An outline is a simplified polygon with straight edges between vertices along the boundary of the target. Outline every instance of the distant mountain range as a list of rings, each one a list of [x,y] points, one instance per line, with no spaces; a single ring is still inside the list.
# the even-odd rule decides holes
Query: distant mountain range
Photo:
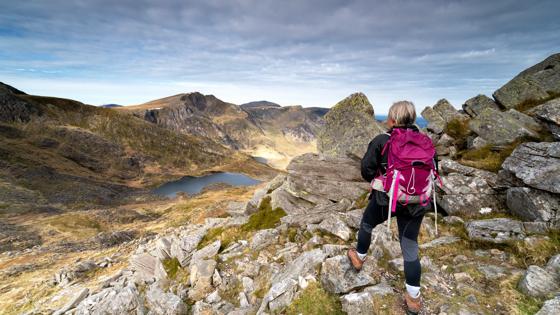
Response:
[[[324,108],[304,108],[300,106],[283,106],[267,101],[259,101],[238,105],[222,101],[214,96],[195,92],[176,95],[151,101],[137,106],[118,107],[118,111],[125,111],[150,122],[180,133],[194,135],[210,139],[227,147],[256,156],[264,157],[278,167],[284,167],[293,156],[308,152],[313,152],[317,149],[315,144],[317,132],[324,122],[322,118],[328,109]]]

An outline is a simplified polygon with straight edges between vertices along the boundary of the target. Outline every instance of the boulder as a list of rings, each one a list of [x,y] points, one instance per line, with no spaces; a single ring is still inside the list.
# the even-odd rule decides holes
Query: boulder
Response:
[[[549,130],[552,133],[556,140],[560,140],[560,98],[557,98],[531,109],[527,113],[533,116],[542,121]]]
[[[279,233],[278,230],[274,229],[266,229],[264,230],[260,230],[254,234],[254,235],[251,241],[250,246],[252,250],[257,251],[262,249],[274,243],[275,242],[277,242]]]
[[[368,259],[364,264],[362,271],[358,273],[355,271],[346,255],[340,255],[325,260],[322,265],[321,272],[321,281],[324,288],[329,292],[337,294],[347,293],[355,289],[375,284],[375,280],[373,277],[372,272],[375,267],[372,263],[375,259]]]
[[[192,253],[196,248],[204,236],[207,232],[207,227],[201,227],[194,230],[185,231],[171,238],[171,256],[178,259],[182,267],[185,267],[189,265],[190,260]]]
[[[298,282],[296,280],[289,278],[285,278],[278,282],[274,283],[267,293],[264,297],[257,314],[263,314],[268,313],[269,310],[273,312],[280,311],[287,306],[291,304],[298,286]]]
[[[325,122],[323,127],[319,132],[317,142],[317,148],[320,153],[332,157],[346,157],[350,155],[356,156],[360,158],[364,155],[370,141],[378,134],[385,132],[384,128],[380,123],[375,120],[374,111],[372,106],[366,96],[361,93],[355,93],[341,101],[331,108],[324,117]]]
[[[288,215],[300,215],[307,210],[315,206],[312,202],[306,200],[293,195],[284,188],[280,188],[272,192],[271,196],[271,206],[273,209],[280,208],[284,210]]]
[[[522,292],[530,296],[535,297],[545,297],[556,292],[560,289],[560,276],[538,266],[532,265],[531,264],[519,282],[518,287]]]
[[[370,287],[365,288],[362,292],[355,292],[344,295],[339,298],[341,302],[343,311],[349,314],[371,314],[375,307],[374,301],[376,300],[382,303],[382,299],[387,295],[394,294],[393,290],[390,286],[385,283],[380,283],[380,284]]]
[[[443,184],[442,189],[445,194],[438,196],[438,205],[442,207],[449,215],[468,214],[478,213],[482,208],[490,208],[496,211],[503,208],[502,203],[496,191],[494,191],[482,177],[474,177],[463,175],[459,173],[452,173],[446,176],[441,176]]]
[[[560,194],[560,142],[549,143],[545,142],[540,143],[530,142],[519,145],[503,163],[502,168],[514,174],[518,178],[522,180],[526,185],[553,193]]]
[[[560,196],[540,190],[526,187],[512,187],[507,190],[507,206],[512,213],[526,221],[538,221],[547,222],[560,229]]]
[[[284,189],[294,196],[307,201],[313,204],[330,204],[341,201],[343,199],[356,200],[369,188],[369,184],[364,182],[361,176],[359,160],[344,158],[339,158],[321,157],[315,154],[304,154],[293,159],[287,167],[289,174],[287,180],[280,189]]]
[[[284,279],[288,278],[296,280],[301,276],[305,277],[306,275],[315,273],[315,269],[318,265],[322,263],[326,256],[326,254],[323,250],[319,249],[312,249],[314,250],[307,251],[303,253],[295,259],[290,262],[272,278],[272,283],[278,282]]]
[[[535,315],[560,315],[560,296],[557,296],[553,298],[546,301],[545,302],[541,308]]]
[[[191,259],[190,263],[190,267],[192,267],[194,263],[198,262],[200,260],[209,259],[213,259],[218,253],[221,246],[221,240],[217,240],[212,243],[206,246],[201,249],[194,252]]]
[[[433,106],[433,110],[439,114],[441,118],[445,121],[446,124],[450,122],[452,120],[457,118],[459,119],[466,118],[464,114],[459,113],[446,99],[441,99]]]
[[[560,54],[553,54],[543,61],[523,71],[503,86],[494,92],[493,96],[496,102],[507,108],[515,108],[526,102],[540,102],[545,101],[551,97],[551,95],[556,95],[560,94],[560,85],[557,83],[560,82]]]
[[[156,314],[167,315],[179,315],[187,313],[187,307],[183,301],[176,295],[170,292],[166,293],[160,289],[158,285],[154,284],[149,287],[149,288],[146,294],[146,298],[148,306],[151,312]]]
[[[152,282],[155,278],[156,263],[159,261],[157,258],[147,253],[140,253],[142,254],[133,255],[130,260],[131,267],[135,272],[136,277],[140,280],[147,282]]]
[[[445,128],[446,126],[446,122],[439,113],[435,111],[435,110],[428,106],[421,112],[421,116],[428,122],[427,130],[434,132],[436,134],[441,134]]]
[[[61,315],[74,308],[84,299],[88,296],[89,292],[89,288],[82,288],[81,290],[77,291],[77,293],[69,300],[67,304],[66,304],[61,308],[54,312],[53,315]]]
[[[534,130],[535,126],[534,122],[531,122],[530,117],[527,119],[523,114],[513,110],[508,112],[502,112],[493,108],[485,108],[474,118],[469,121],[469,128],[479,136],[489,143],[497,145],[503,145],[508,144],[520,139],[529,137],[532,138],[539,138],[538,130]]]
[[[247,210],[251,208],[248,203],[244,202],[240,202],[232,201],[231,203],[230,201],[226,207],[226,212],[231,216],[244,216],[249,214],[253,212]]]
[[[345,241],[349,241],[352,231],[338,216],[332,215],[324,220],[319,224],[317,228],[322,231],[330,233],[340,238]]]
[[[557,277],[560,277],[560,254],[558,254],[550,258],[545,267],[547,270],[557,275]]]
[[[498,105],[491,99],[485,95],[480,94],[468,100],[463,104],[462,108],[469,116],[473,117],[477,116],[480,112],[486,108],[492,108],[498,110],[500,109]]]
[[[196,301],[203,299],[207,295],[213,291],[212,281],[215,269],[217,264],[215,260],[199,260],[193,263],[195,264],[190,268],[190,279],[191,288],[188,292],[188,295],[191,300]]]
[[[504,243],[515,240],[522,240],[526,235],[521,221],[514,220],[506,218],[493,218],[495,219],[477,220],[466,222],[466,228],[468,235],[471,240],[484,241],[496,243]]]
[[[90,314],[116,314],[139,315],[146,314],[144,303],[142,297],[134,285],[130,285],[123,288],[107,288],[102,290],[98,293],[91,295],[82,301],[76,308],[75,314],[85,315]]]

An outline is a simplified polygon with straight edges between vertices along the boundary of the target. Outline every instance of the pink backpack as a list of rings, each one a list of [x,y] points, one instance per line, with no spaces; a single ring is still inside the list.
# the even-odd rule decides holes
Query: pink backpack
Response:
[[[374,181],[378,183],[375,187],[372,181],[373,189],[381,190],[378,184],[382,184],[383,190],[389,195],[389,209],[387,226],[390,227],[391,214],[396,211],[397,202],[403,205],[412,204],[420,204],[424,206],[428,205],[431,200],[431,195],[433,192],[434,207],[436,218],[435,226],[437,235],[437,216],[436,193],[435,184],[437,179],[441,185],[441,180],[437,172],[434,159],[435,153],[435,149],[432,140],[426,135],[411,129],[395,128],[392,132],[389,139],[382,150],[382,155],[388,152],[386,174],[378,176]]]

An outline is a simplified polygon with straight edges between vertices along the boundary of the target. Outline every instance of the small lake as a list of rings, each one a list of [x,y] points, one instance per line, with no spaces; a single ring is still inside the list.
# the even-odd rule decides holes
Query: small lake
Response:
[[[258,184],[260,181],[239,173],[220,172],[198,177],[188,176],[178,180],[166,183],[152,191],[156,194],[165,196],[171,198],[176,197],[177,193],[184,192],[190,195],[198,194],[208,185],[216,183],[223,183],[235,186],[246,186]]]

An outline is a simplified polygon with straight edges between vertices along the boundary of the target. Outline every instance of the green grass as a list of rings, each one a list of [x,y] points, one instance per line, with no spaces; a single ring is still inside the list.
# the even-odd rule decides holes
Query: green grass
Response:
[[[519,143],[516,142],[500,150],[495,150],[493,145],[489,144],[477,149],[473,149],[460,152],[458,155],[460,162],[465,165],[489,171],[496,172],[501,169],[501,166],[505,159],[512,153],[515,148]]]
[[[258,211],[250,216],[248,222],[238,227],[230,227],[226,228],[220,227],[210,229],[199,244],[198,247],[199,249],[219,239],[221,242],[221,250],[225,249],[232,243],[239,240],[250,238],[255,231],[273,228],[278,225],[280,219],[286,215],[285,211],[281,208],[272,209],[270,197],[265,197],[262,201],[258,209]]]
[[[312,282],[301,294],[298,298],[293,301],[286,311],[286,314],[291,314],[295,315],[300,314],[316,315],[329,314],[345,314],[342,310],[341,304],[337,295],[330,294],[323,289],[318,282]]]
[[[170,279],[175,279],[180,268],[180,263],[178,259],[176,258],[171,258],[173,259],[167,258],[169,259],[164,259],[162,262],[164,268],[167,274]]]

